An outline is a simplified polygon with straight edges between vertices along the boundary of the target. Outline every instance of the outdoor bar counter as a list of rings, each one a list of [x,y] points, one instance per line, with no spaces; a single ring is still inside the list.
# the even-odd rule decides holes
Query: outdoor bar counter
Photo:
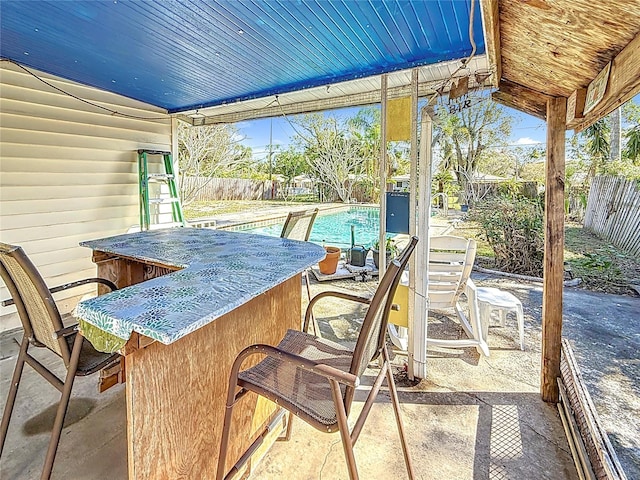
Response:
[[[277,344],[289,328],[299,329],[301,322],[301,272],[324,257],[324,250],[318,245],[273,237],[206,229],[181,228],[134,233],[80,243],[92,249],[99,276],[112,280],[122,289],[79,303],[75,311],[83,332],[96,347],[103,350],[119,350],[125,357],[129,479],[214,478],[216,468],[230,367],[237,354],[245,347],[254,343]],[[251,394],[241,398],[242,408],[236,407],[226,470],[231,469],[255,440],[265,434],[265,427],[274,421],[279,410],[273,403]]]

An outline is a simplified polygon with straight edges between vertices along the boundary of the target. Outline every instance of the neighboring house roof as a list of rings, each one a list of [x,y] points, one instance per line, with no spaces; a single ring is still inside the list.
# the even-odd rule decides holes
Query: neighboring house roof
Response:
[[[306,184],[312,184],[315,182],[312,178],[307,175],[303,174],[295,177],[292,179],[295,183]]]
[[[348,174],[348,179],[350,180],[357,181],[361,181],[369,179],[367,178],[369,177],[365,174]]]
[[[488,174],[480,172],[476,172],[473,177],[473,181],[480,182],[500,182],[508,180],[506,177],[504,177],[493,175]]]
[[[402,175],[398,175],[390,177],[390,178],[392,181],[401,182],[408,182],[410,179],[410,175],[408,174],[404,174]]]
[[[473,181],[490,182],[499,182],[509,180],[505,177],[497,176],[484,173],[478,171],[473,177]],[[410,180],[410,174],[405,174],[403,175],[399,175],[390,177],[392,181],[402,182]],[[451,173],[453,177],[453,172],[451,172]]]

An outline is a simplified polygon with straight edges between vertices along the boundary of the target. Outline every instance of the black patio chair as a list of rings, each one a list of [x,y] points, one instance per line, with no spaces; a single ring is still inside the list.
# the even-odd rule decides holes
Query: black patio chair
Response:
[[[225,466],[230,435],[233,408],[240,397],[251,391],[268,398],[321,431],[329,433],[339,431],[341,437],[351,479],[358,479],[358,474],[353,449],[379,390],[386,376],[395,415],[408,475],[411,480],[415,477],[405,437],[399,407],[399,403],[386,346],[385,333],[394,295],[402,273],[418,241],[417,237],[412,237],[411,241],[399,257],[392,262],[379,284],[374,296],[370,299],[339,292],[323,292],[313,298],[308,306],[305,317],[305,328],[309,322],[312,308],[320,299],[332,296],[369,305],[354,349],[299,331],[288,330],[284,338],[276,347],[262,344],[249,346],[237,356],[231,371],[216,480],[225,478]],[[375,380],[353,429],[349,432],[348,419],[356,388],[370,362],[380,358],[380,372]],[[242,361],[255,354],[267,355],[262,361],[255,366],[241,372]]]
[[[15,305],[24,330],[18,357],[0,427],[0,457],[2,453],[25,362],[62,393],[58,407],[41,477],[42,480],[50,478],[75,377],[90,375],[114,364],[120,360],[120,355],[98,352],[79,332],[76,325],[64,327],[60,313],[53,298],[54,293],[90,283],[99,283],[114,290],[118,287],[110,281],[99,278],[85,279],[49,289],[40,274],[24,252],[21,247],[0,243],[0,273],[13,299],[3,301],[2,306]],[[67,370],[64,382],[27,352],[30,346],[46,348],[61,357]]]

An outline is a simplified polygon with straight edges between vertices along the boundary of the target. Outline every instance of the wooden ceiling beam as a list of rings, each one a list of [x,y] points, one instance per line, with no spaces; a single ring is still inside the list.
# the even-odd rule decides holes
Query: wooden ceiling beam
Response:
[[[612,61],[607,87],[603,98],[597,105],[582,118],[575,118],[567,124],[567,129],[573,129],[578,133],[626,102],[640,92],[640,34],[638,34]]]
[[[481,0],[480,5],[482,15],[484,32],[486,44],[486,50],[488,57],[489,70],[492,72],[491,78],[491,84],[497,86],[502,76],[502,66],[500,40],[499,15],[498,0]]]
[[[381,99],[380,89],[372,91],[365,92],[318,100],[279,105],[276,103],[267,107],[249,110],[208,116],[194,119],[191,123],[195,126],[218,124],[229,124],[251,119],[275,117],[285,115],[293,115],[354,106],[362,106],[380,103]],[[405,85],[388,89],[388,99],[411,96],[411,85]],[[418,84],[418,96],[425,97],[434,94],[433,82]]]
[[[175,117],[184,122],[188,124],[193,126],[195,125],[194,120],[194,118],[186,115],[180,114],[176,114]]]
[[[541,92],[536,91],[515,83],[505,80],[501,80],[498,91],[492,93],[492,99],[502,104],[537,117],[546,121],[547,111],[547,103],[552,97]]]

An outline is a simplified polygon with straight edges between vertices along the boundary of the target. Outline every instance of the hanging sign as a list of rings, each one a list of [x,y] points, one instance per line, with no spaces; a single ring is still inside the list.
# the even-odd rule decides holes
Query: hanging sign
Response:
[[[471,99],[467,97],[463,99],[463,101],[451,103],[447,106],[450,114],[454,114],[459,113],[463,110],[471,107]]]
[[[586,114],[590,111],[603,99],[606,89],[611,67],[611,61],[604,68],[589,85],[587,89],[584,108],[584,114]]]
[[[407,141],[410,139],[411,131],[411,97],[403,97],[387,101],[387,141]]]
[[[449,98],[450,102],[463,96],[467,94],[469,90],[469,78],[465,76],[458,79],[458,80],[453,82],[450,88],[449,94]]]

